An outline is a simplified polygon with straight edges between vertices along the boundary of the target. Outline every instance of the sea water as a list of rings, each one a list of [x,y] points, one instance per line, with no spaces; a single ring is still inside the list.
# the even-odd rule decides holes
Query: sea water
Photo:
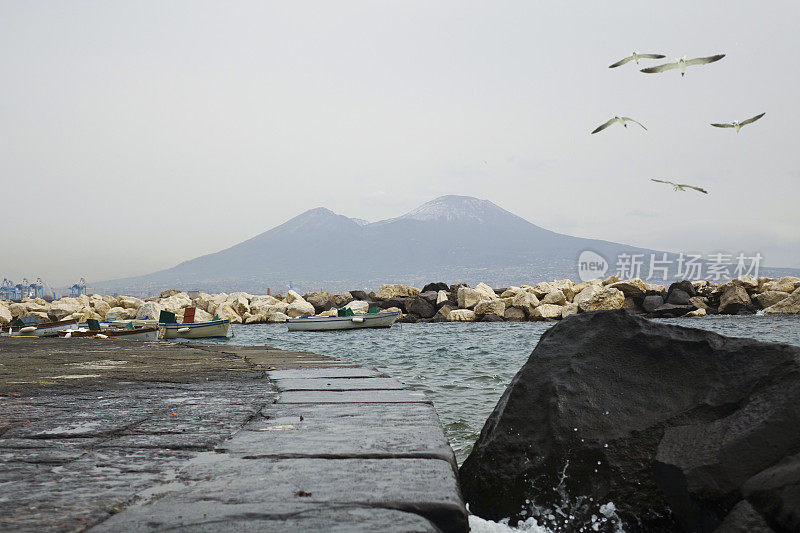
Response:
[[[372,329],[324,332],[288,332],[284,324],[268,324],[233,326],[236,336],[220,342],[245,345],[266,345],[287,350],[308,351],[330,356],[356,364],[375,367],[427,394],[434,403],[459,464],[467,457],[487,418],[515,374],[527,360],[543,332],[552,327],[553,323],[539,322],[505,322],[501,323],[439,323],[397,324],[389,329]],[[658,322],[674,324],[710,330],[724,335],[800,345],[800,316],[762,314],[746,316],[713,316],[698,318],[659,319]],[[513,531],[502,523],[488,522],[473,516],[470,521],[474,531]],[[534,533],[547,530],[539,527],[532,519],[514,530]]]

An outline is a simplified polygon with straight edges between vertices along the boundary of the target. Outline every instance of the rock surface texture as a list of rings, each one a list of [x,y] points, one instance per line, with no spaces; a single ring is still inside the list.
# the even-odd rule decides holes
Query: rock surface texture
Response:
[[[328,531],[398,531],[467,532],[467,513],[457,484],[455,460],[430,399],[387,375],[322,356],[256,347],[137,343],[44,339],[35,342],[5,337],[0,340],[4,366],[0,387],[0,528],[5,531]]]
[[[706,331],[655,323],[621,310],[571,315],[546,332],[531,355],[502,396],[460,472],[462,490],[472,512],[489,519],[536,517],[539,524],[574,532],[606,517],[598,526],[602,532],[623,526],[626,531],[710,531],[745,520],[779,531],[800,531],[800,347],[725,337]]]

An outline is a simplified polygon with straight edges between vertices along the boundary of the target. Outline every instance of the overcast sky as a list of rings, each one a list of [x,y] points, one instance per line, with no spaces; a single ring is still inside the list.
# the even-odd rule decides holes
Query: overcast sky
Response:
[[[800,2],[532,2],[397,1],[329,2],[162,2],[23,2],[0,0],[0,177],[3,193],[0,274],[13,279],[43,277],[53,285],[147,273],[241,242],[310,208],[324,206],[344,215],[374,220],[397,216],[438,195],[463,194],[488,199],[538,225],[559,232],[672,251],[761,252],[769,266],[800,267],[800,147],[800,64],[796,59]],[[634,51],[693,57],[726,53],[721,62],[680,73],[641,74],[633,63],[611,70],[606,66]],[[639,119],[649,129],[613,127],[595,136],[588,132],[617,113]],[[704,186],[711,194],[678,193],[648,180],[655,176]],[[739,133],[710,127],[708,123],[741,120],[762,112],[768,115]]]

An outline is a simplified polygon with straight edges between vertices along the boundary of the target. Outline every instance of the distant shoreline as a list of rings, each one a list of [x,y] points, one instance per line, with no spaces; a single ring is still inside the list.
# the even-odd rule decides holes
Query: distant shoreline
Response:
[[[283,323],[288,318],[317,315],[335,315],[340,308],[348,307],[355,313],[366,313],[370,307],[400,311],[400,322],[487,322],[510,321],[555,321],[577,313],[606,309],[626,309],[651,317],[700,317],[713,314],[800,313],[800,277],[758,278],[748,275],[723,283],[704,281],[679,281],[666,286],[647,283],[638,278],[621,280],[615,276],[578,283],[563,279],[529,285],[495,288],[481,282],[473,287],[463,283],[449,285],[442,282],[429,283],[420,288],[402,284],[383,284],[377,292],[354,290],[341,293],[318,291],[301,295],[291,289],[286,295],[255,295],[243,292],[211,294],[170,289],[155,297],[141,299],[130,296],[88,295],[65,297],[49,302],[40,298],[0,302],[0,326],[6,326],[16,318],[33,317],[39,322],[66,320],[158,318],[162,309],[175,313],[180,321],[186,308],[196,308],[194,321],[210,321],[216,316],[236,324]]]

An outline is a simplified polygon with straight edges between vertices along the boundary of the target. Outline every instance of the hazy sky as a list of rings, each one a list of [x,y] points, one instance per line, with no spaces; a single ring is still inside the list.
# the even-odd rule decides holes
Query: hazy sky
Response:
[[[531,2],[398,1],[328,2],[100,2],[24,2],[0,0],[0,174],[3,196],[0,277],[43,277],[53,285],[147,273],[240,242],[311,208],[323,205],[341,214],[373,220],[397,216],[438,195],[463,194],[487,199],[543,227],[564,233],[674,251],[762,252],[768,265],[800,267],[800,147],[800,66],[796,59],[800,2]],[[633,63],[611,70],[606,66],[634,51],[693,57],[724,53],[728,56],[712,65],[654,75],[641,74]],[[588,132],[615,114],[632,116],[650,129],[613,127],[595,136]],[[711,194],[678,193],[648,180],[654,176],[705,186]],[[737,134],[707,124],[744,119],[762,112],[767,116]]]

